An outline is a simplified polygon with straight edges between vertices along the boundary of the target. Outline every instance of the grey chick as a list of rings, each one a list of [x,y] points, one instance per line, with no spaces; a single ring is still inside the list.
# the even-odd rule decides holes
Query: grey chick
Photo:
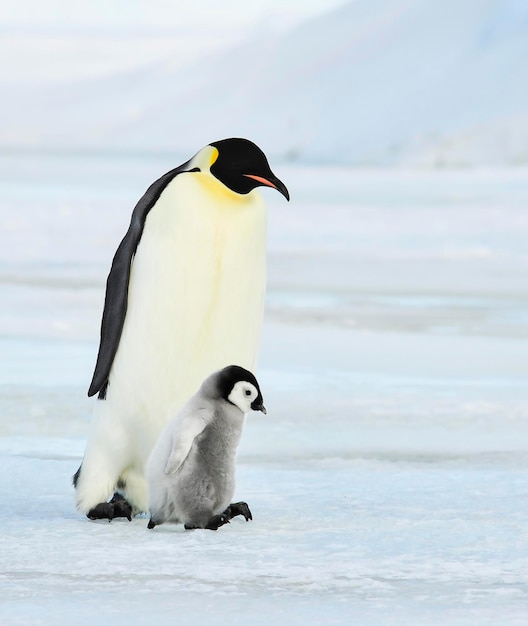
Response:
[[[248,506],[245,502],[231,503],[235,488],[235,461],[246,413],[253,409],[266,413],[258,382],[251,372],[237,365],[231,365],[210,375],[202,384],[200,388],[176,414],[162,432],[147,461],[146,474],[148,485],[150,519],[148,529],[167,522],[184,524],[186,529],[203,528],[216,530],[237,515],[243,515],[247,521],[253,518]]]

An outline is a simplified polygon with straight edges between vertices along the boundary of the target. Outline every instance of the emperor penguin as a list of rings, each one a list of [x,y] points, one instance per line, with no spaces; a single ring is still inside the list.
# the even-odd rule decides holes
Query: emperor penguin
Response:
[[[273,173],[262,150],[250,140],[230,137],[207,145],[188,161],[163,175],[150,186],[134,208],[129,227],[115,254],[107,281],[98,355],[88,396],[97,395],[83,461],[73,478],[77,509],[92,519],[127,517],[147,510],[147,487],[144,473],[145,463],[160,433],[170,418],[210,372],[220,369],[227,363],[237,363],[249,370],[255,370],[262,321],[266,276],[265,250],[266,232],[266,208],[257,187],[272,187],[289,200],[288,188]]]
[[[148,485],[150,518],[148,529],[166,522],[183,523],[186,529],[204,528],[216,530],[237,515],[243,515],[247,522],[253,517],[246,502],[231,503],[235,488],[235,460],[246,413],[252,410],[266,413],[259,385],[254,375],[240,366],[232,365],[214,373],[205,380],[196,394],[191,397],[164,428],[147,461],[146,472]]]

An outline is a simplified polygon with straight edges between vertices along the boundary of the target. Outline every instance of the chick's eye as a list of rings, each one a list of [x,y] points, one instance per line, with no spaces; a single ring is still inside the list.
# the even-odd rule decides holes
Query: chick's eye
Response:
[[[251,391],[248,389],[245,390],[245,395],[248,396],[252,395],[251,394]]]

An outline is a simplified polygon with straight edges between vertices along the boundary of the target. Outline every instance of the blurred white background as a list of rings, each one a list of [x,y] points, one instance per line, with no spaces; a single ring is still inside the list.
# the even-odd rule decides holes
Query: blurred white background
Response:
[[[192,2],[27,2],[3,2],[0,20],[0,53],[4,61],[0,78],[3,114],[0,120],[0,149],[79,150],[144,153],[179,152],[184,155],[218,136],[250,136],[276,158],[321,164],[455,166],[522,164],[528,161],[528,87],[524,59],[528,58],[528,4],[523,0],[388,0],[320,1]]]

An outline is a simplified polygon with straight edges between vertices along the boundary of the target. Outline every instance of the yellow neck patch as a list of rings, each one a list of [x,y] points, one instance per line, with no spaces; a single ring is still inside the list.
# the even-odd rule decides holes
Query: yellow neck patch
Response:
[[[200,170],[205,171],[209,170],[210,168],[216,161],[218,159],[219,153],[218,149],[212,146],[208,145],[198,152],[192,159],[190,163],[190,167],[198,167]]]
[[[213,147],[212,146],[212,151],[211,151],[209,167],[211,167],[216,161],[219,155],[219,152],[217,148]]]
[[[251,201],[250,194],[238,194],[227,187],[217,179],[209,172],[202,172],[194,174],[196,177],[208,192],[213,195],[219,200],[227,201],[231,204],[235,203],[237,205],[244,205]]]

